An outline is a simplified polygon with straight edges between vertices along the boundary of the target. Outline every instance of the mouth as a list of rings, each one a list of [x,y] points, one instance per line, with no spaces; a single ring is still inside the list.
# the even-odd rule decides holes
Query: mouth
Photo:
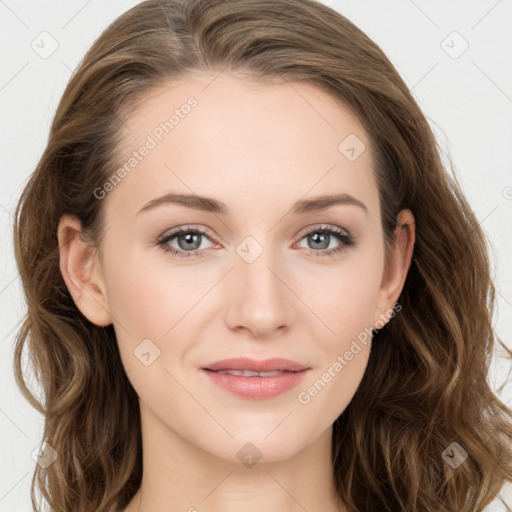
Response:
[[[284,374],[285,373],[294,373],[303,370],[296,370],[292,371],[284,370],[280,370],[263,372],[259,372],[248,370],[212,370],[207,368],[204,370],[213,372],[219,374],[226,374],[239,376],[246,377],[271,377]]]
[[[269,359],[262,361],[253,360],[246,358],[236,358],[217,362],[200,369],[208,376],[210,381],[233,394],[246,399],[266,399],[275,397],[297,386],[311,368],[287,359]]]

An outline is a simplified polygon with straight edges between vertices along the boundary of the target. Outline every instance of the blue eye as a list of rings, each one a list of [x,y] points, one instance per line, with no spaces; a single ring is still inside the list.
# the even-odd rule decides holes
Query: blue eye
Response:
[[[201,243],[201,239],[205,237],[209,238],[206,232],[200,229],[180,228],[170,233],[165,235],[158,240],[158,244],[166,253],[170,252],[174,255],[181,257],[199,256],[203,256],[204,249],[199,250]],[[176,239],[179,247],[177,248],[169,245],[169,242]]]
[[[308,248],[308,251],[316,256],[331,256],[349,247],[355,246],[357,243],[354,237],[346,231],[336,227],[330,227],[314,226],[308,229],[305,235],[300,240],[306,239],[309,244],[314,246],[317,245],[315,249]],[[330,242],[334,239],[341,243],[337,247],[329,248]]]
[[[300,240],[306,239],[310,247],[306,248],[309,253],[318,256],[331,256],[349,247],[357,245],[355,237],[346,231],[336,227],[313,226],[307,230]],[[186,227],[184,228],[179,228],[159,238],[157,244],[163,249],[165,253],[170,253],[178,257],[205,256],[205,248],[201,248],[203,238],[213,241],[204,229]],[[337,240],[340,244],[334,248],[329,247],[332,240]],[[178,245],[178,247],[169,244],[175,241]]]

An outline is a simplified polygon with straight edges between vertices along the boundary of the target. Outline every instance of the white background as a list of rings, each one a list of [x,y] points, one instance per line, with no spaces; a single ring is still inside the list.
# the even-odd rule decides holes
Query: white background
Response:
[[[510,222],[512,218],[512,29],[512,0],[449,1],[433,0],[331,0],[323,2],[346,16],[371,37],[386,53],[408,85],[452,161],[461,184],[490,241],[498,299],[495,323],[498,336],[512,348],[512,247]],[[12,213],[24,183],[33,170],[44,149],[54,111],[71,73],[97,36],[119,15],[139,2],[135,0],[102,1],[98,0],[34,1],[0,0],[0,105],[1,109],[0,222],[3,249],[0,254],[0,310],[3,318],[0,329],[0,512],[30,512],[29,488],[35,463],[30,455],[38,445],[42,431],[41,417],[24,401],[15,384],[12,367],[14,337],[23,313],[24,302],[12,250]],[[45,60],[31,48],[44,38],[43,30],[59,43],[56,51]],[[495,357],[490,381],[495,390],[503,381],[511,363]],[[502,400],[512,406],[512,381],[505,386]],[[496,504],[492,511],[505,511],[505,506]],[[512,492],[505,498],[512,510]],[[458,57],[467,43],[469,47]]]

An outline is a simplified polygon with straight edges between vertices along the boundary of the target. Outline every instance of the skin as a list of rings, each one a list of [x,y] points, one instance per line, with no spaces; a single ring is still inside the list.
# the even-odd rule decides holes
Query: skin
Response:
[[[306,404],[298,402],[298,393],[309,389],[351,346],[358,335],[392,309],[401,292],[411,260],[415,235],[414,216],[408,209],[399,212],[396,244],[386,263],[377,189],[368,137],[357,119],[327,93],[307,83],[266,82],[259,83],[225,72],[220,75],[191,75],[149,94],[128,119],[121,152],[123,162],[169,114],[193,95],[199,104],[103,199],[107,222],[104,243],[98,250],[87,246],[78,235],[82,226],[74,216],[62,216],[58,230],[62,274],[78,308],[94,325],[114,325],[123,364],[140,400],[143,444],[143,483],[125,512],[204,511],[217,512],[296,511],[310,510],[345,511],[344,505],[338,502],[332,485],[330,456],[332,424],[352,399],[366,368],[372,342],[360,344],[360,351]],[[207,364],[238,355],[260,360],[283,356],[312,368],[299,386],[276,397],[262,400],[243,399],[216,386],[199,370]],[[164,251],[156,240],[176,227],[205,229],[208,233],[197,241],[205,256],[180,257]],[[136,214],[145,204],[167,192],[195,194],[224,201],[230,214],[222,215],[170,203]],[[366,204],[367,212],[349,203],[302,214],[291,214],[291,207],[297,200],[346,192]],[[332,234],[323,247],[304,233],[306,227],[338,227],[355,236],[357,246],[345,246]],[[354,133],[367,147],[353,162],[338,150],[339,143]],[[147,367],[133,354],[143,339],[151,339],[161,354]],[[250,264],[236,250],[249,235],[261,245],[262,253]],[[236,454],[250,441],[263,456],[252,468],[243,464]],[[197,254],[197,250],[176,237],[166,245]],[[318,254],[340,246],[342,250],[330,256]]]

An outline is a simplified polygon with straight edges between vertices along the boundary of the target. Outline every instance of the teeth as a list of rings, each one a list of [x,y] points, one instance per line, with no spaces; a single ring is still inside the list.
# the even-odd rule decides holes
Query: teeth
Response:
[[[217,373],[227,374],[246,377],[267,377],[276,376],[281,374],[284,372],[279,370],[275,371],[263,372],[258,372],[247,370],[216,370]]]

